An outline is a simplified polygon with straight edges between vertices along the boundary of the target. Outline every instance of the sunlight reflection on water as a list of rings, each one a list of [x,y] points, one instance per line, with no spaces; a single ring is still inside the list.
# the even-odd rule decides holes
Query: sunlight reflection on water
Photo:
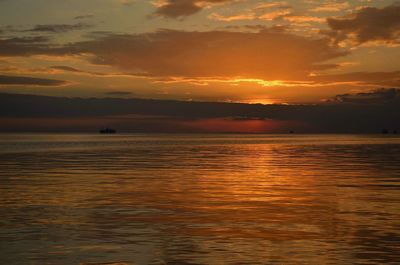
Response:
[[[400,260],[399,246],[400,242],[400,137],[377,136],[311,135],[121,135],[110,136],[89,135],[0,135],[0,164],[1,264],[267,264],[368,264],[373,263],[398,264]]]

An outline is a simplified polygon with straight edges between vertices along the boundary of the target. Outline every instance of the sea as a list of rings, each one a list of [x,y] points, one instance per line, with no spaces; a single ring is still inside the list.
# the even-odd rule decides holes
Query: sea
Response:
[[[118,265],[166,264],[171,265],[217,264],[400,264],[400,135],[330,135],[214,134],[118,134],[114,135],[80,134],[0,134],[0,264],[9,265],[41,264]]]

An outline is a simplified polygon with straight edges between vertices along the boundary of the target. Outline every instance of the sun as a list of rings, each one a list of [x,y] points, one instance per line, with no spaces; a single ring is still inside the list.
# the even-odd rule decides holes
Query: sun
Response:
[[[270,99],[264,98],[260,98],[262,99],[254,99],[242,100],[241,103],[254,104],[260,104],[267,105],[275,104],[279,103],[275,101]]]

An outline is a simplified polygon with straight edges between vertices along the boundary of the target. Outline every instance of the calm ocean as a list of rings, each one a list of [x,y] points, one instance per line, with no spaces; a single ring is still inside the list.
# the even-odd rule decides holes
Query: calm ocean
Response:
[[[0,140],[0,264],[56,264],[247,264],[400,264],[400,136],[389,135],[129,135],[49,134],[1,134]]]

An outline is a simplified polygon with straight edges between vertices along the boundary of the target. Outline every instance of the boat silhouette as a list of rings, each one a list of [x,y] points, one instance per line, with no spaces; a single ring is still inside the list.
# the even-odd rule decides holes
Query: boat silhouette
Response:
[[[104,134],[115,134],[116,132],[116,130],[115,129],[107,128],[103,128],[105,129],[101,129],[99,132],[99,133]]]

